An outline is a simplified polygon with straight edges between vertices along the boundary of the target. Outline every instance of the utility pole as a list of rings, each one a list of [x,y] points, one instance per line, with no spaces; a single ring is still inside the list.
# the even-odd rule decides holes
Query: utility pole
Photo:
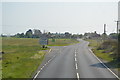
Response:
[[[106,24],[104,24],[104,34],[106,34]]]
[[[120,47],[119,43],[120,45],[119,38],[119,23],[120,21],[114,21],[117,22],[117,32],[116,30],[118,38],[118,42],[117,47],[118,47],[117,52],[117,60],[119,60],[120,58],[120,53],[119,55],[120,51],[119,53],[120,49],[119,51]]]
[[[119,30],[119,23],[120,21],[114,21],[117,22],[117,32],[116,30],[118,36]]]
[[[103,37],[103,41],[105,41],[106,33],[106,24],[104,24],[104,30]]]

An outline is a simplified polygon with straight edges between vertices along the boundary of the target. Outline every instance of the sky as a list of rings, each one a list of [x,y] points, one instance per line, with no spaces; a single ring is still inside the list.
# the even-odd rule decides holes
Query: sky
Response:
[[[92,32],[96,31],[101,34],[102,32],[103,34],[103,25],[106,24],[107,24],[107,33],[116,32],[116,24],[115,22],[118,18],[118,3],[117,1],[115,2],[111,0],[111,2],[109,2],[106,0],[106,2],[104,2],[105,0],[102,2],[94,2],[94,0],[90,2],[67,2],[46,2],[41,2],[33,2],[27,1],[29,2],[14,2],[14,0],[10,2],[7,2],[7,0],[5,0],[1,3],[0,4],[0,11],[2,8],[2,13],[0,13],[0,15],[2,18],[0,21],[0,25],[2,29],[1,33],[4,34],[12,35],[13,34],[25,32],[29,29],[40,29],[41,31],[46,30],[46,31],[62,33],[67,32],[80,34],[84,34],[86,32]],[[30,0],[32,1],[34,0]]]

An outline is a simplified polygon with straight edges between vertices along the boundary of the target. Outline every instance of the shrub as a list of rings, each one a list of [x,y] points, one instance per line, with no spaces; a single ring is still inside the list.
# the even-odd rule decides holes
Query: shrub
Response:
[[[114,50],[117,46],[117,41],[115,40],[109,40],[105,41],[102,43],[100,45],[97,49],[98,50],[105,50],[114,51]]]

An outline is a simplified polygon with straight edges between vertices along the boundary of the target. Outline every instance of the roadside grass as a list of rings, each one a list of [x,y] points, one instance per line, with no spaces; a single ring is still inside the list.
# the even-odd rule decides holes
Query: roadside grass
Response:
[[[104,53],[103,54],[104,50],[97,50],[97,49],[100,45],[102,42],[96,40],[88,39],[89,40],[86,40],[90,42],[89,46],[92,47],[92,50],[96,56],[104,60],[108,61],[112,61],[113,59],[114,58],[109,55],[113,53],[109,52],[111,53]]]
[[[98,48],[102,42],[99,42],[95,40],[91,40],[89,39],[85,41],[89,41],[90,42],[89,46],[92,47],[92,50],[95,55],[104,61],[105,61],[105,64],[110,66],[110,68],[114,69],[118,69],[120,72],[120,66],[118,66],[118,62],[114,60],[114,57],[112,56],[113,52],[111,52],[105,53],[106,50],[102,49],[104,50],[98,50]],[[106,63],[106,61],[107,61],[107,62]]]
[[[34,39],[22,38],[2,38],[2,50],[4,53],[2,56],[3,60],[2,61],[2,77],[5,78],[31,78],[31,77],[37,69],[38,67],[41,63],[44,58],[45,53],[46,53],[45,51],[41,51],[42,49],[39,44],[38,39]]]
[[[80,42],[75,39],[55,39],[55,41],[52,41],[52,39],[49,39],[48,46],[66,46],[78,43]]]
[[[91,48],[95,48],[99,46],[101,42],[96,40],[88,39],[86,41],[90,42],[88,46],[93,47]]]
[[[96,55],[97,56],[102,59],[104,59],[104,60],[109,62],[113,60],[113,59],[114,58],[109,55],[113,53],[103,53],[104,50],[99,50],[93,49],[93,51]]]

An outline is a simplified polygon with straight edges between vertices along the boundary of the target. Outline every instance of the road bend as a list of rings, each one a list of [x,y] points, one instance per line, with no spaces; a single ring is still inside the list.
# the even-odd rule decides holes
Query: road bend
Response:
[[[42,66],[44,66],[39,72],[36,76],[36,78],[74,78],[76,80],[87,79],[91,79],[91,80],[95,79],[98,80],[99,78],[103,80],[102,78],[104,78],[106,80],[108,79],[109,80],[111,79],[118,80],[107,68],[103,66],[103,64],[99,62],[99,61],[90,51],[88,45],[89,43],[88,42],[83,40],[79,40],[80,42],[80,43],[73,45],[68,46],[54,47],[52,51],[49,53],[48,53],[47,57],[45,57],[46,62],[43,63],[46,64]]]

